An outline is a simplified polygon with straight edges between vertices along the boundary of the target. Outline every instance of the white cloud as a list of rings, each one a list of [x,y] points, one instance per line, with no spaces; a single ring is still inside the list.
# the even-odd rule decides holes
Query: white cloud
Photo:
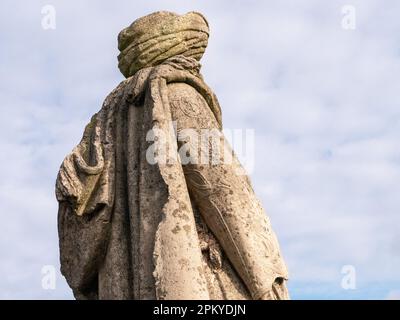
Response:
[[[386,298],[388,300],[400,300],[400,290],[393,290],[389,292]]]

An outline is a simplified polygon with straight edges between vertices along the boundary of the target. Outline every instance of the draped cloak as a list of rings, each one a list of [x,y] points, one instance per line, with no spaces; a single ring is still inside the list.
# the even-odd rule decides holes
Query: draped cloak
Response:
[[[194,58],[177,55],[157,65],[141,69],[118,85],[105,100],[103,106],[86,127],[81,141],[63,161],[56,182],[56,195],[59,202],[58,222],[61,270],[77,299],[287,299],[288,295],[285,283],[288,277],[286,267],[281,255],[278,243],[267,216],[255,195],[248,177],[242,174],[243,169],[233,153],[233,161],[208,164],[182,161],[182,155],[178,150],[191,139],[178,139],[180,133],[189,127],[196,132],[206,129],[215,129],[219,134],[219,141],[230,148],[222,133],[221,111],[216,97],[204,82],[199,72],[201,64]],[[168,161],[150,161],[152,152],[156,160],[164,158]]]

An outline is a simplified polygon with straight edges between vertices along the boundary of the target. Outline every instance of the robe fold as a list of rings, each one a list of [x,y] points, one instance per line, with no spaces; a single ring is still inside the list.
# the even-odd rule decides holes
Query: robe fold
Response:
[[[288,278],[286,267],[281,255],[278,243],[267,216],[256,197],[249,181],[235,155],[230,163],[205,164],[194,161],[197,157],[195,139],[185,138],[185,129],[199,133],[205,129],[212,129],[219,133],[217,140],[230,150],[222,132],[221,111],[216,97],[204,82],[199,72],[200,64],[194,58],[177,55],[159,65],[141,69],[120,84],[106,99],[100,111],[94,115],[86,128],[81,141],[63,161],[56,181],[56,195],[59,202],[58,222],[60,249],[61,270],[77,299],[287,299],[288,295],[285,282]],[[179,150],[186,145],[191,150],[184,160]]]

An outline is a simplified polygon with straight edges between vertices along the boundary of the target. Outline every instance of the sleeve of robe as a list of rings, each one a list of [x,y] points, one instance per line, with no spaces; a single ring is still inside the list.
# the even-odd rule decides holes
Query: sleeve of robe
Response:
[[[284,299],[288,298],[285,282],[287,278],[287,271],[281,255],[278,243],[275,235],[271,228],[269,220],[255,194],[248,178],[221,131],[218,123],[203,97],[192,86],[182,83],[169,84],[169,100],[173,119],[176,123],[179,151],[190,196],[194,200],[207,224],[220,243],[229,259],[255,299]],[[224,154],[224,150],[233,155],[231,161]],[[208,133],[212,138],[205,138]]]
[[[108,170],[104,170],[106,165],[103,156],[103,149],[99,141],[99,129],[96,122],[96,115],[86,128],[82,140],[64,160],[59,171],[56,184],[56,195],[59,202],[58,219],[58,226],[60,245],[61,272],[65,276],[68,283],[73,290],[74,296],[78,299],[97,299],[98,290],[97,275],[99,265],[102,261],[106,250],[110,227],[110,213],[107,176]]]

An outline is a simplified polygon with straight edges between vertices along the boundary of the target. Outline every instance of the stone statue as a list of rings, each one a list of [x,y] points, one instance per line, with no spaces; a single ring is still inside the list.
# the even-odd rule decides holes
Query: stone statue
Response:
[[[288,277],[275,234],[272,230],[268,218],[256,197],[247,176],[240,173],[242,168],[222,134],[221,111],[217,99],[200,74],[200,60],[208,44],[209,27],[205,17],[195,12],[179,15],[168,12],[156,12],[137,20],[118,35],[119,68],[126,78],[109,94],[100,110],[85,128],[82,140],[63,161],[56,182],[56,195],[59,203],[58,224],[60,247],[61,270],[77,299],[289,299],[286,284]],[[200,148],[189,135],[181,138],[186,129],[196,133],[211,130],[218,133],[216,143],[208,141]],[[217,160],[224,160],[221,150],[233,155],[231,161],[197,161],[217,153]],[[180,152],[182,146],[186,148],[184,154]]]

